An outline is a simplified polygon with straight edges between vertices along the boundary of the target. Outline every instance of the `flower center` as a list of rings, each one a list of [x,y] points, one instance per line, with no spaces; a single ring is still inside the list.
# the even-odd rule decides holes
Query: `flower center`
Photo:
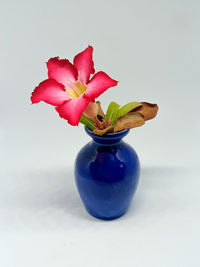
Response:
[[[69,98],[73,99],[79,97],[85,93],[86,89],[86,85],[85,85],[79,81],[77,81],[71,85],[71,88],[66,90],[68,94]]]

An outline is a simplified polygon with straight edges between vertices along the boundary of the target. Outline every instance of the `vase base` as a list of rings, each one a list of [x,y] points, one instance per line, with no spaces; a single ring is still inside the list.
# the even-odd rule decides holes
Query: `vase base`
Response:
[[[117,215],[113,216],[105,216],[97,215],[96,213],[89,211],[88,212],[91,216],[101,220],[108,221],[114,220],[119,218],[123,216],[127,211],[127,210]]]

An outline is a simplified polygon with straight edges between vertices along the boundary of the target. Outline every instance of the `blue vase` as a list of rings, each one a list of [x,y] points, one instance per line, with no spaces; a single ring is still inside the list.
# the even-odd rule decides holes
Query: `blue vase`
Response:
[[[120,132],[107,134],[100,136],[96,135],[85,126],[85,131],[93,140],[84,146],[78,153],[75,163],[75,175],[77,187],[81,198],[87,211],[93,216],[100,219],[107,220],[115,219],[126,213],[137,187],[140,173],[140,166],[137,154],[133,148],[122,140],[129,132],[129,130],[125,130]]]

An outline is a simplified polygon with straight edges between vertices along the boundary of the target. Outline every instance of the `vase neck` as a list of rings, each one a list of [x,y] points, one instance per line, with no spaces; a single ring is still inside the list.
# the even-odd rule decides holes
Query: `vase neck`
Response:
[[[128,129],[115,133],[111,133],[105,134],[101,136],[94,134],[91,130],[86,127],[85,126],[85,130],[88,135],[94,140],[94,142],[101,144],[105,144],[110,145],[117,143],[119,143],[123,137],[124,137],[128,134],[129,130]]]

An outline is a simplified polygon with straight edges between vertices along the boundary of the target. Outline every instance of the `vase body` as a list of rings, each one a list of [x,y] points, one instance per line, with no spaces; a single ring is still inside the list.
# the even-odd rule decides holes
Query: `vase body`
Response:
[[[75,174],[76,184],[81,198],[86,209],[91,215],[100,219],[109,220],[117,218],[123,215],[127,211],[137,187],[140,173],[140,166],[138,156],[133,148],[122,140],[124,136],[128,134],[129,130],[125,130],[117,133],[106,134],[102,136],[95,135],[92,131],[85,127],[86,132],[92,139],[92,141],[85,145],[78,153],[75,163]]]

